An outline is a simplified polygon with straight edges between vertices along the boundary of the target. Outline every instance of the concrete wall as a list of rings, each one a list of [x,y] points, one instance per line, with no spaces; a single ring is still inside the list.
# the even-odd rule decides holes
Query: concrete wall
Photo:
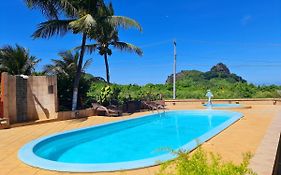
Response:
[[[17,122],[16,103],[16,77],[14,76],[10,76],[6,73],[2,73],[1,78],[1,98],[3,101],[3,118],[8,118],[10,121],[10,123],[15,123]]]
[[[78,110],[74,112],[72,111],[61,111],[57,113],[57,119],[60,120],[67,120],[75,118],[79,118],[86,117],[94,116],[97,114],[95,114],[93,109],[91,108],[87,108],[89,109]]]
[[[56,118],[56,113],[58,109],[57,94],[57,80],[56,76],[33,76],[28,79],[27,88],[27,116],[28,114],[30,120],[47,119],[51,119]]]
[[[49,119],[57,118],[58,103],[57,102],[57,80],[56,76],[31,76],[26,79],[21,78],[23,77],[9,75],[6,73],[2,73],[1,78],[1,98],[3,102],[3,118],[9,118],[11,123],[15,123],[19,122]]]

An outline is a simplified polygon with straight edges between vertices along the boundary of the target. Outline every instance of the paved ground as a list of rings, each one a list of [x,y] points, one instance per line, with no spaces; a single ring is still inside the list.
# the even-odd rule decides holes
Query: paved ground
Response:
[[[44,175],[67,174],[73,174],[77,175],[80,173],[63,173],[51,171],[47,171],[31,167],[20,162],[17,157],[17,152],[21,146],[34,139],[54,133],[75,128],[94,125],[107,122],[129,118],[146,114],[152,112],[145,112],[141,113],[137,113],[133,115],[119,118],[99,117],[91,117],[84,119],[47,123],[38,125],[25,126],[4,130],[0,130],[0,175]],[[223,159],[229,161],[240,162],[242,158],[242,153],[250,151],[250,152],[254,153],[259,145],[266,131],[274,116],[281,111],[281,106],[263,105],[257,105],[250,109],[246,109],[234,110],[244,113],[244,118],[234,124],[218,135],[207,142],[203,146],[205,149],[219,153],[223,156]],[[152,175],[159,170],[159,166],[157,166],[148,168],[123,172],[105,173],[82,173],[82,175],[93,174],[99,175],[106,174],[110,175],[114,174],[137,175]],[[175,106],[169,106],[170,109],[187,109],[202,108],[198,106],[177,105]]]

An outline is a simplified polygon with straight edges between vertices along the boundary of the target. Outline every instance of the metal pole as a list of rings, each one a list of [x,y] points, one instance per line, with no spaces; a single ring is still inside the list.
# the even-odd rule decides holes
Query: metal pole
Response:
[[[176,99],[176,55],[177,57],[176,48],[176,40],[174,40],[174,60],[173,75],[173,99]]]

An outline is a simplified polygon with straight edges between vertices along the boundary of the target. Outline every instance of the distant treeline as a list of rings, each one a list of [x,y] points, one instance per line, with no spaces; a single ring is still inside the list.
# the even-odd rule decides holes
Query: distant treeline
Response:
[[[226,99],[235,98],[281,98],[281,86],[274,85],[266,86],[258,86],[249,83],[241,77],[235,74],[231,73],[227,67],[224,64],[220,63],[215,66],[208,72],[201,72],[196,70],[188,71],[182,71],[176,75],[177,80],[176,85],[177,89],[176,94],[178,99],[199,99],[206,98],[205,95],[207,90],[210,89],[214,95],[214,98],[222,98]],[[172,75],[167,78],[166,84],[148,84],[143,86],[135,85],[122,85],[114,84],[110,85],[111,89],[110,88],[111,97],[114,99],[112,100],[121,103],[127,100],[154,100],[162,98],[165,99],[172,99],[172,92],[173,88],[172,83]],[[108,85],[101,79],[91,84],[86,96],[88,102],[94,101],[98,101],[102,93],[102,88]]]

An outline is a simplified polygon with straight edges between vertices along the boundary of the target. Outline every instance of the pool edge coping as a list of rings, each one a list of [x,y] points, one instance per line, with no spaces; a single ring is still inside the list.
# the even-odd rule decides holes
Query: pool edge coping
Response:
[[[252,106],[241,104],[236,104],[220,103],[214,103],[212,107],[211,105],[211,109],[218,110],[228,110],[243,109],[251,109],[252,107]],[[207,109],[209,108],[208,104],[202,104],[202,106],[203,106]],[[222,105],[222,104],[226,106],[216,106],[218,105]]]
[[[274,117],[269,125],[267,130],[258,147],[252,159],[251,159],[249,167],[255,172],[260,175],[266,175],[273,174],[275,166],[276,156],[278,149],[279,142],[280,138],[281,128],[281,110],[279,110],[279,112]]]

